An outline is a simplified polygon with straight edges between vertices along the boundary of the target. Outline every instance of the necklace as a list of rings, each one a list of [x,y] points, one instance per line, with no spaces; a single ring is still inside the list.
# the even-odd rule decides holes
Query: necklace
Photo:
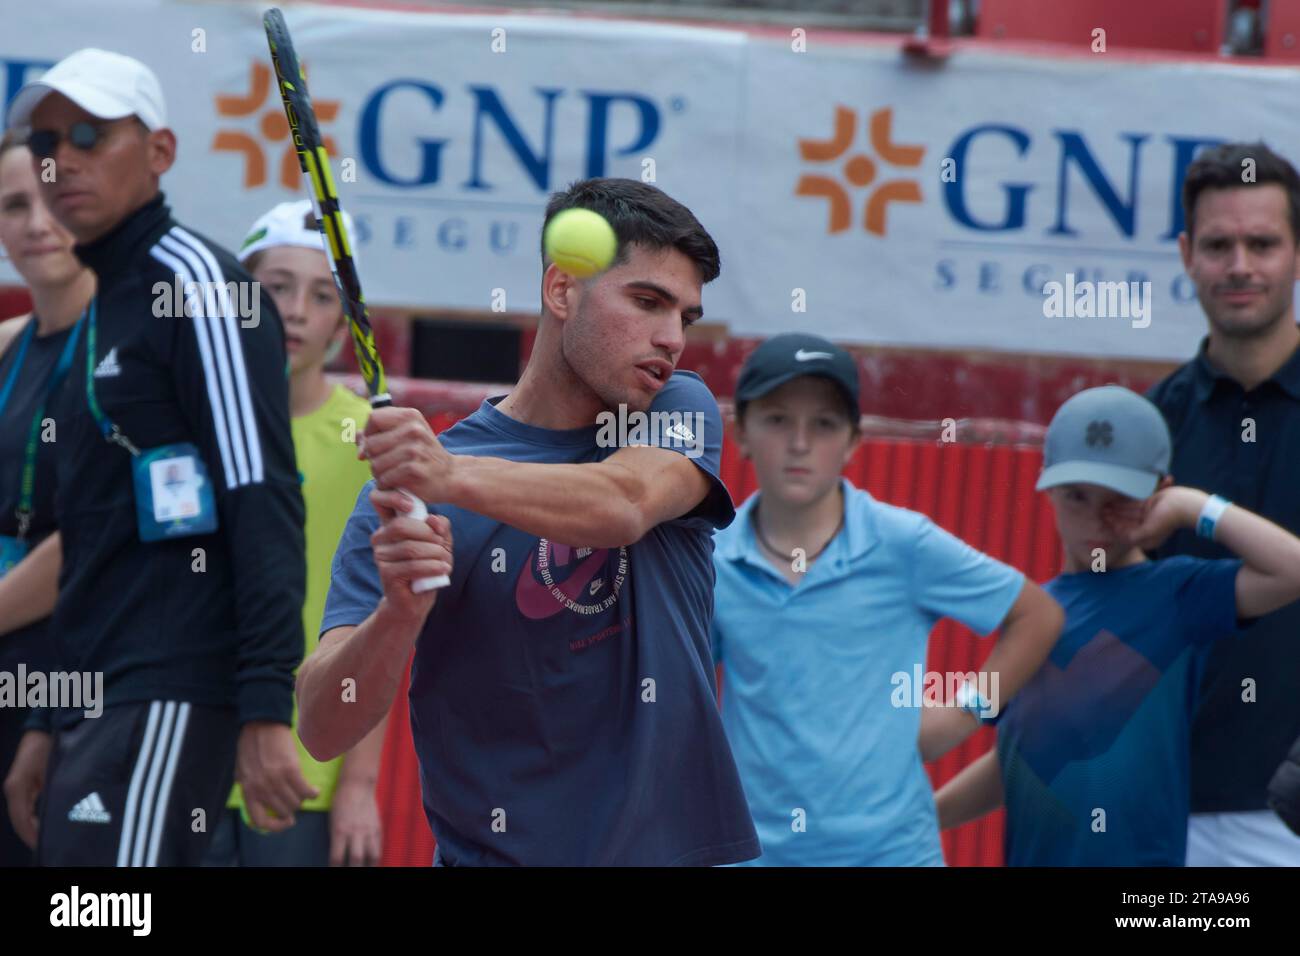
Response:
[[[759,509],[755,507],[752,518],[757,538],[762,545],[773,555],[784,560],[789,560],[792,555],[783,553],[770,544],[763,533],[759,517]],[[820,556],[834,539],[842,528],[844,523],[844,514],[842,510],[840,518],[835,529],[819,549],[812,554],[806,556],[805,560],[811,562]]]

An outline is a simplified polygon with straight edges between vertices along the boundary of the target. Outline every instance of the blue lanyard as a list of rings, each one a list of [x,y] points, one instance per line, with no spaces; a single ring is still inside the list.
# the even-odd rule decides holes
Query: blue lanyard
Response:
[[[90,302],[87,327],[86,372],[86,390],[89,409],[98,427],[106,441],[120,445],[134,456],[139,456],[139,451],[101,409],[94,393],[94,371],[96,363],[96,329],[97,297]]]
[[[3,389],[0,393],[0,415],[2,415],[16,382],[21,367],[24,362],[27,349],[34,336],[37,323],[36,317],[33,315],[29,321],[18,346],[15,360]]]
[[[37,439],[46,405],[69,371],[83,322],[79,320],[67,340],[55,368],[47,381],[44,395],[33,416],[25,448],[19,502],[16,512],[19,540],[24,539],[31,523]],[[5,388],[4,398],[7,402],[9,393],[15,381],[12,374]],[[24,342],[23,351],[30,340],[29,336]]]
[[[82,315],[74,327],[47,384],[45,400],[42,404],[42,411],[44,405],[53,395],[63,380],[69,372],[86,313],[84,310]]]

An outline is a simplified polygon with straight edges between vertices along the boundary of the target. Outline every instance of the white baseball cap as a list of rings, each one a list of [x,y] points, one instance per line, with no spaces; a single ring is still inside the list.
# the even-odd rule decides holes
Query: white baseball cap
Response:
[[[59,92],[98,119],[115,119],[136,115],[150,131],[165,126],[165,106],[161,87],[155,74],[141,62],[125,55],[94,48],[85,48],[71,54],[53,66],[37,80],[24,84],[9,107],[8,125],[14,127],[27,126],[34,108],[51,92]]]
[[[238,258],[243,265],[255,254],[269,248],[284,246],[304,247],[327,252],[324,239],[316,223],[314,207],[309,199],[279,203],[254,223],[239,249]],[[356,236],[352,219],[345,210],[342,215],[350,241]],[[356,248],[350,248],[354,262],[357,258]]]

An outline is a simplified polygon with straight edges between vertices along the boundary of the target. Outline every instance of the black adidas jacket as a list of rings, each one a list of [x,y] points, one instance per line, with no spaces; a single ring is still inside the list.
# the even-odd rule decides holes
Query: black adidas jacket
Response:
[[[50,627],[59,668],[104,673],[104,705],[165,698],[236,709],[241,724],[253,720],[291,721],[294,672],[304,651],[301,611],[305,588],[304,512],[290,429],[286,359],[281,320],[267,295],[258,297],[258,322],[241,318],[238,295],[231,301],[215,292],[218,284],[243,282],[244,301],[251,305],[251,278],[228,252],[173,221],[161,193],[102,238],[75,251],[98,277],[95,395],[106,416],[142,451],[179,441],[197,445],[213,485],[220,526],[211,534],[146,543],[138,535],[131,455],[125,448],[105,441],[87,406],[86,335],[81,335],[71,371],[51,407],[56,423],[56,521],[62,536],[63,560],[59,600]],[[214,293],[190,316],[176,309],[174,288],[178,279]],[[59,723],[71,723],[81,712],[63,711]]]

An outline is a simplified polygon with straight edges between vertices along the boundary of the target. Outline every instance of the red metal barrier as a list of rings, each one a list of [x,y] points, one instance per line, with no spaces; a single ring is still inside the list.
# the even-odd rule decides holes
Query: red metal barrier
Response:
[[[1041,0],[982,0],[977,19],[977,34],[982,38],[1013,41],[1032,41],[1065,43],[1088,48],[1092,40],[1092,30],[1100,28],[1106,30],[1108,46],[1196,53],[1218,53],[1222,43],[1229,0],[1146,0],[1138,4],[1130,0],[1091,0],[1085,3],[1046,3]]]
[[[1176,363],[1105,357],[1061,356],[845,345],[860,368],[863,412],[897,419],[994,418],[1045,424],[1064,400],[1083,388],[1116,383],[1140,392],[1172,371]],[[503,393],[509,386],[482,386],[407,379],[410,367],[410,320],[406,311],[375,307],[372,312],[377,342],[393,387],[395,400],[427,411],[472,410],[483,395]],[[743,360],[763,341],[753,336],[718,340],[691,334],[677,366],[697,372],[716,396],[732,395]],[[0,285],[0,319],[30,310],[30,301],[24,289]],[[345,347],[336,367],[339,372],[352,374],[349,384],[363,392],[352,350]],[[521,337],[520,370],[525,366],[535,339],[535,329],[525,329]],[[410,401],[397,398],[399,388],[412,394]],[[468,408],[464,408],[466,394],[478,396]]]
[[[1268,14],[1265,35],[1265,54],[1270,60],[1300,61],[1300,6],[1287,0],[1275,0],[1268,7]]]

